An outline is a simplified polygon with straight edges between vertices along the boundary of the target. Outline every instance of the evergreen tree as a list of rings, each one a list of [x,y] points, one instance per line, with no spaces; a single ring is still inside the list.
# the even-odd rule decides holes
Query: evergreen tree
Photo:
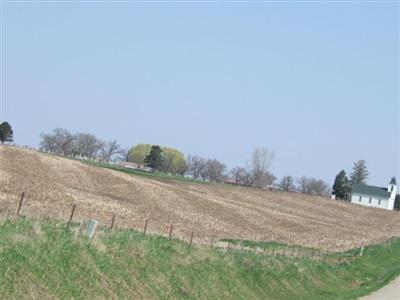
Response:
[[[400,196],[398,193],[395,198],[394,209],[399,210],[400,210]]]
[[[335,180],[332,188],[334,195],[335,193],[336,198],[344,200],[349,200],[351,192],[351,186],[346,174],[347,173],[343,170],[342,170],[336,175]]]
[[[161,166],[163,162],[162,150],[159,146],[155,145],[154,144],[151,148],[150,152],[145,158],[144,162],[146,165],[146,166],[150,167],[154,170],[160,170]]]
[[[365,160],[360,160],[356,162],[355,162],[353,166],[353,171],[350,177],[352,183],[361,183],[365,184],[367,179],[369,175],[369,173],[367,169]]]
[[[0,140],[2,144],[5,142],[12,142],[13,140],[13,131],[11,126],[8,122],[4,122],[0,124]]]

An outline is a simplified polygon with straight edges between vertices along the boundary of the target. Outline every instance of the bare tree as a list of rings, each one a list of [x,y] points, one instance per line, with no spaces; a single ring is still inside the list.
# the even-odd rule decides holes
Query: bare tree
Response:
[[[40,143],[41,148],[46,151],[49,151],[64,155],[64,156],[72,154],[74,137],[68,130],[61,128],[55,128],[52,133],[48,134],[43,133],[41,136],[42,139]]]
[[[329,195],[330,189],[329,190],[329,185],[324,182],[324,181],[313,178],[308,178],[304,176],[297,180],[299,187],[299,191],[306,194],[313,195],[325,196]]]
[[[188,170],[187,171],[188,174],[192,175],[193,178],[197,179],[203,176],[202,175],[206,174],[205,170],[207,167],[207,160],[198,156],[191,156],[189,155],[187,159]]]
[[[117,141],[116,140],[112,140],[104,145],[104,146],[101,150],[101,156],[104,161],[109,162],[111,162],[110,161],[114,155],[122,153],[121,152],[121,148]]]
[[[267,171],[264,175],[263,178],[262,183],[264,188],[265,187],[272,188],[277,178],[271,173]]]
[[[273,175],[268,172],[268,170],[273,160],[274,156],[274,152],[266,147],[256,148],[253,152],[251,162],[252,173],[254,181],[253,185],[257,187],[264,187],[271,184],[272,178]]]
[[[308,194],[310,194],[311,191],[309,189],[309,178],[303,176],[297,179],[298,189],[301,193]]]
[[[215,159],[209,159],[207,162],[207,169],[206,167],[207,172],[206,177],[209,181],[218,182],[222,182],[224,178],[224,174],[226,167],[226,165],[222,163]]]
[[[235,167],[230,171],[230,175],[236,183],[249,186],[253,184],[253,178],[251,174],[246,168],[240,167]]]
[[[86,133],[80,133],[75,136],[73,146],[73,151],[74,153],[88,158],[91,159],[95,158],[99,151],[103,148],[104,144],[104,142],[96,138],[96,136],[92,134]]]
[[[130,148],[124,148],[120,150],[118,154],[118,160],[121,161],[128,161],[129,149]]]
[[[53,136],[55,135],[42,133],[40,136],[41,138],[40,144],[40,148],[45,151],[50,151],[48,152],[56,153],[60,152],[59,148],[55,140],[55,137]]]
[[[209,167],[208,160],[204,160],[204,164],[200,172],[200,174],[199,174],[202,180],[209,180],[209,169],[208,169]]]
[[[279,184],[280,189],[284,191],[294,191],[295,189],[294,181],[292,176],[288,175],[282,178]]]

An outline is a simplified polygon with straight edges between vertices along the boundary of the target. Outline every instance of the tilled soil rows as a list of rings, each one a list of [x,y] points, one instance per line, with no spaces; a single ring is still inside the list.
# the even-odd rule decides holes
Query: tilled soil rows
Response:
[[[195,243],[209,243],[213,234],[217,238],[232,238],[253,240],[274,241],[336,251],[349,249],[380,242],[395,236],[400,236],[400,213],[365,207],[324,198],[292,193],[266,191],[250,188],[212,184],[200,184],[175,181],[150,179],[92,166],[73,160],[45,154],[31,150],[0,145],[0,215],[5,216],[15,216],[22,191],[26,194],[20,214],[30,217],[68,220],[71,212],[72,205],[77,204],[73,222],[80,222],[92,218],[107,226],[111,223],[112,215],[116,215],[115,224],[117,228],[131,228],[143,230],[145,219],[149,219],[148,232],[167,235],[172,223],[174,236],[188,241],[193,230]]]

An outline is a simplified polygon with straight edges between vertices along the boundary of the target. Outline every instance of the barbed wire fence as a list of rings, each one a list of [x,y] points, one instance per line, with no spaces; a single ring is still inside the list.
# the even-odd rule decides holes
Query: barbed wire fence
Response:
[[[267,241],[264,246],[255,245],[251,246],[247,245],[244,241],[240,240],[227,239],[223,237],[219,237],[210,232],[208,243],[198,243],[204,246],[208,246],[219,251],[230,252],[238,251],[252,253],[265,256],[284,259],[300,259],[307,260],[314,263],[324,263],[333,265],[336,267],[343,264],[351,264],[357,257],[365,255],[367,248],[363,247],[344,252],[331,252],[314,248],[307,248],[299,246],[283,245],[285,244],[269,245]],[[28,217],[21,212],[28,209],[26,205],[26,190],[33,187],[33,182],[25,182],[21,187],[24,191],[20,193],[16,207],[16,213],[13,215],[17,218],[21,218]],[[59,221],[66,222],[67,227],[76,224],[84,227],[84,223],[75,222],[75,218],[79,210],[79,206],[75,203],[71,203],[67,211],[57,213],[66,217],[62,218],[55,218]],[[149,233],[150,219],[146,218],[143,222],[143,227],[124,227],[120,229],[131,229],[141,232],[145,235],[153,235],[153,233]],[[112,230],[118,229],[118,221],[120,217],[115,212],[110,215],[110,224],[101,224],[103,228],[108,228]],[[168,239],[178,239],[174,235],[175,226],[173,222],[170,224],[165,224],[165,228],[169,229],[165,233],[157,232],[157,235],[163,235],[168,237]],[[59,154],[23,145],[12,144],[10,146],[32,150],[55,156],[59,156]],[[193,242],[196,235],[196,230],[191,230],[189,236],[185,239],[180,238],[180,240],[187,243],[191,248],[194,244]],[[7,218],[13,217],[12,208],[5,211]],[[83,160],[90,160],[83,157],[69,156],[72,158]],[[384,245],[390,243],[389,239]],[[43,218],[49,219],[47,215]]]
[[[251,246],[247,241],[241,240],[228,239],[209,233],[208,242],[196,243],[199,245],[212,248],[218,251],[236,253],[234,252],[248,253],[281,259],[306,260],[311,263],[332,265],[336,268],[341,265],[351,264],[357,257],[365,255],[367,248],[363,247],[344,252],[331,252],[320,249],[274,243],[262,242],[253,242]],[[118,224],[119,216],[115,213],[110,214],[109,223],[100,224],[99,228],[106,229],[113,231],[120,229],[129,229],[143,233],[144,236],[149,235],[162,235],[166,237],[170,240],[177,239],[186,243],[190,247],[195,246],[194,240],[196,236],[196,230],[189,230],[190,234],[186,238],[178,237],[174,235],[176,228],[173,222],[170,224],[165,224],[166,232],[149,233],[149,226],[151,226],[151,219],[147,218],[143,220],[143,226],[140,228],[136,227],[124,227],[118,228]],[[4,216],[8,219],[28,218],[27,192],[23,191],[19,195],[14,214],[8,210],[8,215]],[[63,220],[56,220],[63,222],[69,227],[76,226],[84,228],[87,224],[76,220],[76,216],[79,210],[79,206],[74,202],[63,214],[65,216]],[[29,215],[29,219],[37,219],[30,217]],[[49,219],[46,215],[45,220]],[[391,242],[388,239],[387,243]]]

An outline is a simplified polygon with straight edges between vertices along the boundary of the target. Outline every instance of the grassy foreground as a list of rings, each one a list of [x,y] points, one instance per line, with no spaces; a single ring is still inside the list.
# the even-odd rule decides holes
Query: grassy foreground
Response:
[[[19,298],[90,298],[169,299],[174,298],[201,299],[353,299],[370,292],[382,286],[400,273],[400,239],[394,239],[387,243],[366,248],[362,257],[357,256],[351,264],[332,265],[327,262],[317,262],[301,258],[273,257],[235,250],[225,252],[207,247],[189,247],[186,243],[157,236],[145,236],[141,233],[129,230],[123,230],[111,232],[106,229],[100,230],[93,241],[89,241],[78,226],[68,227],[64,224],[48,221],[20,220],[16,221],[6,220],[0,221],[0,299]]]

